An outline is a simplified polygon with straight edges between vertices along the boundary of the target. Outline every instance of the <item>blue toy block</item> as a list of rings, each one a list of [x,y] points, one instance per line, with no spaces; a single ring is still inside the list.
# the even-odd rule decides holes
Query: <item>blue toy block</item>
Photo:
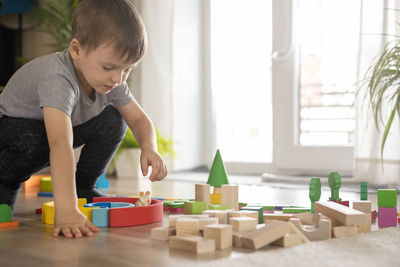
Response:
[[[103,188],[109,188],[109,182],[106,178],[105,173],[103,173],[98,179],[95,187],[98,189]]]
[[[96,209],[93,209],[92,212],[92,221],[95,226],[100,227],[108,227],[109,225],[109,209],[107,208],[100,208]]]
[[[111,202],[111,208],[119,208],[134,207],[135,205],[131,203],[117,202]]]
[[[38,192],[37,196],[40,197],[53,197],[53,193],[51,192]]]

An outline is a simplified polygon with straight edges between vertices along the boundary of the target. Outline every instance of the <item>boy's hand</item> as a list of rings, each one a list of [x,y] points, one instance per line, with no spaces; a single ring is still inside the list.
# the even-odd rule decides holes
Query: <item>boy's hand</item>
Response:
[[[83,236],[89,236],[87,237],[93,236],[93,232],[99,232],[100,230],[92,223],[78,210],[73,210],[75,211],[65,213],[57,214],[57,210],[55,217],[55,224],[53,232],[53,237],[57,237],[61,234],[68,238],[73,238],[71,237],[80,238]]]
[[[156,181],[160,181],[164,179],[166,177],[167,173],[167,168],[165,162],[159,153],[152,149],[146,149],[148,150],[143,150],[141,151],[140,162],[143,175],[146,176],[148,173],[148,167],[151,166],[152,168],[152,172],[149,178],[152,182]]]

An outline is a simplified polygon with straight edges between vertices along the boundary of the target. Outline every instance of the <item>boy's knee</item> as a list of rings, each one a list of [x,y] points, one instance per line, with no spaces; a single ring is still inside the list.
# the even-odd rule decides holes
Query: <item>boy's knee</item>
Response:
[[[104,110],[104,118],[108,128],[110,129],[110,133],[119,141],[122,141],[125,135],[127,129],[127,125],[123,118],[115,107],[111,105],[108,105]]]

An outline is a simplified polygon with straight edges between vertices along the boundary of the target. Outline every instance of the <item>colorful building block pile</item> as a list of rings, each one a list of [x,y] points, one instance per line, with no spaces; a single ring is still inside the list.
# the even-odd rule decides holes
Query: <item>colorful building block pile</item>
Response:
[[[397,190],[395,189],[378,189],[378,226],[381,227],[388,227],[397,226],[398,221],[397,218]]]

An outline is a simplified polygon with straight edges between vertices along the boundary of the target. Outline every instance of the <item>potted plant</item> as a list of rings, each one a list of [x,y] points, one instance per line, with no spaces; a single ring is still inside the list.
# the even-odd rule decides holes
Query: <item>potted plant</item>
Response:
[[[131,130],[128,128],[124,138],[116,152],[112,161],[110,165],[109,172],[113,172],[115,169],[116,174],[119,178],[122,177],[138,177],[142,176],[140,165],[140,150],[139,145]],[[156,127],[156,131],[158,151],[164,158],[168,156],[175,157],[175,152],[173,148],[174,142],[172,138],[168,138],[162,135]]]
[[[381,160],[383,157],[383,152],[386,140],[394,119],[396,117],[400,117],[400,60],[400,41],[386,44],[383,52],[378,56],[376,60],[367,72],[364,86],[360,88],[357,94],[366,87],[364,99],[372,110],[375,124],[378,129],[381,122],[383,122],[384,130],[381,142]],[[389,117],[385,120],[384,118],[386,109],[389,109]]]

